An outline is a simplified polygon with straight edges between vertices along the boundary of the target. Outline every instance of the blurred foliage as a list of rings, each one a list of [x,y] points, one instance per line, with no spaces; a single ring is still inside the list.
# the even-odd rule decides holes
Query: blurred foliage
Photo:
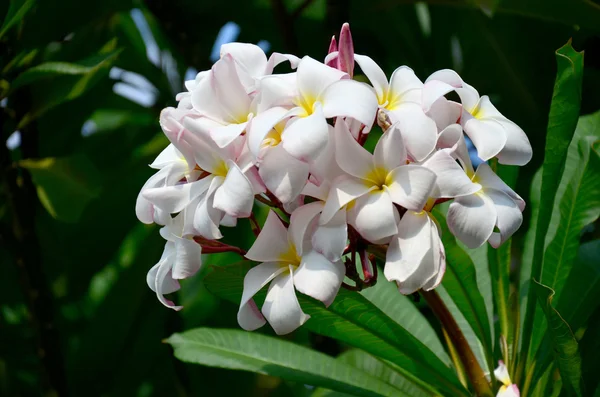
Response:
[[[200,277],[185,282],[177,298],[187,307],[178,314],[163,308],[146,285],[145,273],[157,261],[164,246],[155,227],[139,224],[133,211],[137,192],[153,171],[146,166],[167,143],[157,126],[160,109],[174,104],[188,68],[199,71],[211,67],[210,54],[220,29],[231,20],[240,26],[239,42],[268,41],[271,50],[323,58],[332,36],[346,20],[351,24],[357,53],[371,55],[389,74],[402,63],[411,66],[422,79],[437,69],[452,68],[493,100],[497,107],[526,131],[535,151],[532,162],[520,170],[515,188],[528,202],[534,173],[542,164],[553,84],[556,74],[554,51],[572,37],[574,49],[585,50],[581,115],[600,109],[600,4],[592,0],[433,0],[425,3],[406,0],[232,0],[228,1],[168,0],[4,0],[0,4],[0,162],[2,181],[0,200],[0,396],[60,395],[89,396],[184,396],[188,395],[309,396],[309,387],[270,376],[183,364],[174,358],[171,348],[159,342],[174,333],[200,326],[237,328],[236,306],[209,293]],[[474,263],[461,263],[444,284],[458,283],[462,271],[486,293],[464,290],[458,299],[472,303],[480,315],[482,298],[490,308],[490,282],[472,274],[473,266],[479,271],[483,250],[470,254]],[[590,297],[598,297],[598,229],[597,221],[574,239],[588,241],[581,249],[579,261],[589,267]],[[403,379],[385,363],[351,349],[339,361],[385,378],[395,387],[402,388]],[[348,348],[305,327],[287,338],[333,356]],[[584,332],[582,373],[597,374],[598,341]],[[590,320],[590,333],[599,330],[598,299],[590,299],[585,311]],[[526,209],[524,226],[512,241],[512,253],[521,253],[531,213]],[[248,248],[249,236],[229,229],[225,239]],[[436,332],[427,322],[414,324],[423,343]],[[208,258],[208,263],[220,266],[236,261],[226,254]],[[507,278],[516,279],[518,262],[507,264]],[[587,276],[573,272],[565,283],[570,286]],[[408,298],[402,298],[408,314],[419,314]],[[585,379],[590,394],[598,386],[594,376]],[[397,321],[403,321],[393,307],[382,310]],[[434,346],[441,361],[449,359],[442,348]],[[573,329],[579,339],[585,328],[583,322]],[[558,305],[573,295],[566,289]],[[468,315],[460,324],[476,324]],[[251,230],[245,220],[237,230]],[[542,374],[551,381],[551,367]],[[429,310],[417,305],[427,317]]]

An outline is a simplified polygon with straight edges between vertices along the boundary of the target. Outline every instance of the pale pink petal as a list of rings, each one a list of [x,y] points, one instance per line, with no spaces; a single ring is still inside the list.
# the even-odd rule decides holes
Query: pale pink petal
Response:
[[[160,289],[157,289],[157,279],[158,271],[161,266],[165,266],[168,270],[172,263],[175,253],[175,247],[173,242],[167,241],[159,262],[148,271],[146,279],[148,286],[153,292],[159,292],[163,294],[170,294],[180,289],[180,285],[178,281],[170,277],[163,279],[160,285]]]
[[[345,265],[340,261],[332,262],[322,255],[314,251],[310,251],[301,257],[301,264],[293,275],[293,280],[296,290],[322,302],[328,307],[333,301],[338,292],[345,275]]]
[[[442,281],[446,268],[446,259],[445,250],[441,238],[441,232],[436,222],[431,213],[427,213],[431,227],[432,257],[433,255],[434,272],[433,276],[422,286],[422,289],[428,291],[437,287]]]
[[[217,188],[221,186],[224,180],[222,177],[213,177],[210,186],[198,205],[194,214],[193,222],[193,226],[199,235],[209,239],[219,239],[223,237],[219,229],[219,225],[224,215],[223,211],[214,208],[214,195]]]
[[[193,89],[190,94],[190,100],[194,110],[203,116],[209,117],[216,120],[221,120],[225,116],[219,101],[215,100],[216,92],[215,94],[214,83],[215,78],[214,74],[211,70],[204,79],[201,80]]]
[[[387,77],[381,68],[370,57],[362,55],[355,54],[354,59],[373,86],[377,96],[379,104],[384,105],[389,87]]]
[[[224,54],[222,58],[213,65],[212,70],[214,76],[213,85],[215,91],[216,99],[221,103],[223,115],[228,116],[227,122],[231,123],[235,122],[239,123],[245,121],[247,116],[250,112],[251,99],[246,92],[246,89],[239,78],[234,59],[230,54]]]
[[[193,276],[200,268],[202,264],[201,258],[202,252],[201,246],[193,240],[179,237],[175,237],[175,248],[176,252],[175,259],[172,269],[172,279],[184,279]]]
[[[292,332],[306,322],[311,317],[303,312],[298,301],[294,288],[293,279],[293,267],[289,266],[289,273],[286,272],[276,277],[271,283],[264,303],[262,309],[262,313],[277,334],[282,335]]]
[[[310,181],[320,186],[324,181],[328,180],[330,181],[343,174],[343,171],[336,162],[335,153],[336,149],[335,138],[336,133],[333,126],[328,126],[329,132],[329,139],[325,148],[317,158],[310,163]],[[345,122],[338,118],[339,122]]]
[[[386,170],[391,170],[402,165],[406,165],[406,150],[402,134],[397,123],[391,126],[378,141],[374,151],[373,159],[376,167]]]
[[[376,190],[364,195],[357,199],[355,203],[348,212],[348,223],[352,225],[363,238],[369,241],[374,242],[398,233],[397,224],[399,216],[395,207],[387,191],[383,190]]]
[[[282,145],[278,145],[270,148],[266,151],[258,171],[261,178],[268,189],[283,203],[289,203],[298,197],[307,181],[309,170],[309,165],[293,157],[286,152]]]
[[[429,110],[426,114],[433,119],[436,123],[438,130],[442,130],[449,126],[449,125],[457,123],[462,113],[462,105],[456,102],[447,100],[445,97],[441,97],[432,104]]]
[[[171,213],[177,213],[184,209],[190,202],[203,193],[210,187],[211,178],[205,178],[195,182],[179,184],[179,185],[145,189],[142,193],[142,196],[147,200],[164,211]]]
[[[369,132],[375,120],[378,107],[378,100],[372,88],[364,83],[359,82],[352,80],[342,80],[333,83],[323,92],[319,99],[323,105],[323,112],[326,118],[341,117],[350,117],[361,122],[365,127],[364,132]]]
[[[311,102],[317,99],[324,90],[334,82],[348,76],[346,73],[330,67],[307,56],[304,56],[300,62],[297,69],[297,78],[298,90],[301,96],[306,100],[310,100]]]
[[[405,165],[392,170],[388,175],[386,179],[387,183],[386,188],[390,195],[393,202],[407,209],[415,211],[421,211],[433,190],[435,186],[436,176],[434,172],[422,166],[416,165]]]
[[[245,218],[250,216],[254,201],[254,193],[252,185],[248,179],[234,162],[230,161],[228,163],[229,169],[226,177],[222,185],[215,192],[213,207],[223,211],[229,215],[238,218]]]
[[[181,161],[184,157],[178,149],[171,143],[163,150],[149,166],[155,169],[161,169],[170,164],[177,161]]]
[[[175,291],[173,288],[176,286],[174,284],[176,281],[172,279],[171,272],[172,261],[172,257],[168,257],[161,261],[158,266],[154,285],[154,289],[156,292],[157,297],[162,304],[167,307],[177,311],[181,310],[183,307],[181,306],[177,306],[171,301],[165,298],[163,294],[171,293]]]
[[[346,122],[338,118],[335,125],[334,137],[336,149],[335,154],[337,163],[342,170],[355,177],[363,179],[374,169],[373,156],[357,142],[351,135],[348,129]]]
[[[288,242],[288,232],[275,212],[270,211],[259,235],[250,249],[245,255],[248,259],[259,262],[279,262],[286,253],[290,250],[290,246]]]
[[[511,384],[506,386],[501,386],[496,396],[497,397],[520,397],[520,392],[518,386],[515,384]]]
[[[505,385],[510,385],[511,381],[508,370],[505,364],[502,360],[497,361],[499,365],[498,367],[494,369],[494,377]]]
[[[300,59],[294,55],[290,54],[285,54],[274,52],[269,58],[265,72],[265,74],[272,74],[274,67],[284,62],[289,61],[291,69],[296,69],[300,61]]]
[[[144,192],[149,189],[164,186],[166,176],[169,172],[169,168],[165,167],[150,177],[143,186],[137,197],[136,202],[135,210],[137,218],[142,222],[146,224],[150,224],[154,222],[154,205],[143,196]]]
[[[342,176],[335,179],[331,186],[319,223],[322,225],[329,222],[336,213],[344,206],[354,200],[377,188],[376,186],[367,186],[360,180],[347,176]]]
[[[257,107],[258,114],[259,114],[273,107],[294,107],[294,102],[298,94],[297,87],[297,73],[290,73],[288,74],[281,74],[263,77],[260,81],[260,88],[258,96],[259,99]]]
[[[447,221],[450,231],[465,244],[468,248],[476,248],[484,244],[491,236],[495,226],[497,217],[495,206],[491,199],[484,194],[473,194],[475,195],[460,197],[456,198],[449,207],[447,215]]]
[[[499,163],[503,164],[523,166],[527,164],[532,159],[532,148],[528,138],[524,131],[519,126],[507,119],[499,121],[505,129],[507,139],[505,145],[496,157],[498,158]]]
[[[180,120],[181,116],[178,110],[170,107],[169,107],[162,110],[160,114],[160,125],[166,137],[177,150],[185,159],[191,168],[195,167],[194,154],[194,148],[187,142],[180,139],[184,131],[184,126]]]
[[[211,137],[218,146],[222,148],[230,144],[246,130],[247,122],[245,122],[238,124],[230,124],[225,126],[221,126],[211,129],[210,133]]]
[[[346,72],[352,77],[354,69],[354,47],[349,25],[348,23],[344,23],[342,26],[339,39],[339,46],[338,50],[339,54],[338,63],[340,70]]]
[[[392,104],[403,99],[399,98],[405,93],[411,90],[420,89],[422,88],[423,84],[410,67],[406,66],[399,66],[393,73],[390,79],[390,96],[388,100]]]
[[[436,145],[438,149],[455,149],[454,146],[457,145],[459,141],[463,135],[462,127],[458,124],[450,124],[441,131],[438,135],[437,141],[437,145]]]
[[[249,85],[253,84],[253,80],[247,79],[250,77],[252,78],[261,77],[265,74],[265,70],[267,66],[267,58],[263,50],[258,46],[253,44],[233,42],[221,45],[220,56],[222,58],[227,54],[231,55],[236,62],[237,66],[241,71],[245,72],[246,76],[242,73],[239,74],[245,84],[243,85]]]
[[[332,261],[340,260],[346,247],[348,238],[348,229],[346,219],[346,209],[341,209],[332,217],[330,221],[322,225],[317,226],[311,240],[313,249],[327,258]]]
[[[276,124],[283,120],[288,111],[286,108],[280,107],[273,107],[259,114],[252,119],[248,127],[248,137],[247,144],[252,154],[256,157],[260,157],[260,151],[263,145],[263,141]]]
[[[472,118],[463,123],[464,130],[473,143],[477,150],[478,157],[485,161],[486,161],[494,157],[502,150],[506,143],[506,131],[499,122],[493,119],[480,119]]]
[[[493,201],[497,214],[496,225],[500,232],[500,233],[493,232],[489,240],[491,247],[497,248],[515,233],[521,225],[523,220],[522,214],[516,203],[504,192],[492,189],[486,189],[485,194]]]
[[[308,161],[316,159],[326,146],[329,138],[329,132],[328,125],[324,116],[320,105],[316,103],[313,113],[306,117],[299,117],[294,119],[287,125],[282,134],[282,145],[288,153],[299,160]]]
[[[473,183],[456,161],[444,150],[439,150],[426,160],[422,165],[433,171],[436,175],[436,187],[431,195],[436,198],[451,198],[473,194],[481,189],[481,185],[477,183]]]
[[[521,211],[523,211],[526,204],[524,200],[511,188],[500,178],[494,173],[490,166],[486,163],[483,163],[478,166],[474,179],[478,181],[485,189],[490,188],[501,191],[505,193],[515,201]]]
[[[428,117],[423,111],[420,105],[412,103],[403,103],[392,111],[388,112],[392,121],[401,131],[407,151],[411,157],[417,161],[421,161],[431,153],[435,147],[437,142],[437,127],[434,120]]]
[[[452,87],[457,93],[460,96],[463,107],[470,112],[478,103],[479,97],[477,90],[462,80],[462,79],[455,71],[448,69],[444,69],[434,73],[426,80],[426,84],[435,81],[446,83]],[[447,93],[452,90],[445,92]]]
[[[445,95],[453,91],[457,88],[447,83],[435,79],[431,80],[431,75],[426,81],[422,89],[422,106],[425,111],[428,112],[431,110],[433,105]]]
[[[273,262],[266,262],[250,269],[244,278],[244,284],[242,297],[237,316],[238,323],[244,330],[251,331],[259,328],[264,325],[266,321],[254,303],[253,296],[271,281],[283,272],[288,270],[287,266],[283,266],[279,263]]]
[[[323,202],[314,202],[302,206],[298,208],[291,214],[289,231],[288,235],[289,241],[294,246],[297,253],[300,256],[307,250],[311,249],[311,242],[312,232],[314,229],[314,222],[313,222],[323,209]]]

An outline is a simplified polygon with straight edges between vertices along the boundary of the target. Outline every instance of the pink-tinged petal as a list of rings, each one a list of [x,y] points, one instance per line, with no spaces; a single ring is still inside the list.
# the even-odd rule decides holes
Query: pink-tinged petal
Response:
[[[520,392],[518,386],[515,384],[509,384],[511,385],[507,385],[501,386],[496,396],[497,397],[520,397]]]
[[[348,223],[352,225],[363,238],[371,242],[376,242],[386,237],[394,235],[398,232],[397,225],[399,218],[398,213],[387,191],[383,190],[375,190],[358,198],[352,208],[348,210]]]
[[[501,191],[507,194],[517,205],[522,212],[526,204],[524,200],[511,188],[500,178],[494,173],[490,166],[486,163],[483,163],[478,166],[474,179],[479,183],[486,189],[490,188]]]
[[[160,124],[163,131],[173,146],[175,146],[185,159],[192,169],[195,165],[194,148],[187,142],[180,139],[184,131],[184,126],[181,121],[179,111],[173,108],[166,108],[161,111],[160,118]]]
[[[421,211],[429,197],[435,186],[436,176],[434,172],[422,166],[416,165],[405,165],[392,170],[388,175],[386,179],[386,187],[390,195],[393,202],[407,209],[414,211]]]
[[[455,149],[455,144],[456,146],[463,135],[462,127],[458,124],[451,124],[446,127],[438,134],[437,143],[436,145],[438,149]]]
[[[311,317],[303,312],[298,301],[294,288],[293,277],[293,268],[289,265],[289,273],[286,272],[278,276],[272,281],[270,286],[262,308],[262,313],[277,334],[282,335],[287,334],[295,330],[305,323]]]
[[[335,131],[333,126],[328,126],[329,132],[329,139],[325,148],[317,158],[310,163],[310,181],[320,186],[324,181],[328,180],[330,181],[343,174],[343,171],[336,162],[335,153],[336,148],[335,139]],[[344,122],[340,118],[340,122]]]
[[[447,221],[450,231],[465,244],[468,248],[476,248],[484,244],[491,236],[496,223],[497,215],[494,204],[491,199],[484,194],[478,193],[473,195],[456,198],[449,207],[447,215]]]
[[[478,157],[485,161],[486,161],[496,156],[502,150],[506,143],[506,132],[500,123],[493,119],[480,119],[471,118],[463,124],[465,133],[467,134],[473,143],[477,150]]]
[[[164,295],[165,294],[174,292],[173,288],[176,281],[172,279],[171,272],[172,261],[172,257],[169,257],[159,263],[156,273],[154,288],[156,292],[157,297],[162,304],[167,307],[177,311],[181,310],[184,306],[177,306],[171,301],[165,298]]]
[[[332,261],[336,261],[340,260],[346,247],[348,238],[348,234],[346,218],[346,210],[342,209],[335,214],[330,221],[322,225],[317,226],[312,237],[311,242],[314,250]]]
[[[288,74],[281,74],[263,77],[260,81],[259,101],[257,107],[258,114],[259,114],[273,107],[290,107],[294,106],[294,101],[298,94],[297,87],[297,73],[290,73]]]
[[[392,121],[401,131],[408,154],[417,161],[421,161],[433,151],[437,142],[437,127],[433,119],[429,118],[423,111],[420,105],[412,103],[404,103],[388,113]]]
[[[274,128],[276,124],[283,120],[288,111],[288,109],[281,107],[273,107],[259,114],[252,119],[248,127],[248,135],[247,144],[250,151],[255,157],[260,157],[260,151],[263,146],[263,142],[269,133]]]
[[[348,23],[344,23],[341,28],[339,44],[338,52],[339,52],[338,64],[341,71],[348,73],[351,78],[353,76],[354,66],[354,47],[349,25]]]
[[[386,170],[391,170],[402,165],[405,165],[407,159],[405,146],[402,134],[396,123],[390,128],[387,130],[379,140],[375,148],[373,158],[375,166]]]
[[[341,261],[332,262],[322,255],[314,251],[310,251],[301,257],[301,264],[293,275],[293,280],[296,290],[322,302],[328,307],[333,301],[338,292],[345,275],[345,267]]]
[[[220,224],[221,226],[230,227],[235,227],[237,224],[237,218],[233,217],[229,215],[225,214],[221,220]]]
[[[157,289],[157,279],[158,271],[161,266],[166,266],[168,269],[172,263],[175,253],[175,246],[173,242],[167,241],[159,262],[148,271],[146,279],[148,286],[153,292],[159,292],[163,294],[167,294],[172,293],[180,289],[180,285],[178,281],[171,278],[166,278],[162,281],[160,289]]]
[[[202,264],[201,256],[202,252],[201,246],[193,240],[190,239],[175,237],[175,248],[176,252],[175,259],[172,270],[172,279],[184,279],[193,276],[200,268]]]
[[[209,189],[200,201],[194,214],[193,225],[198,234],[208,239],[219,239],[223,237],[219,229],[219,225],[224,215],[223,211],[214,208],[214,195],[216,190],[222,185],[224,178],[220,177],[213,177]]]
[[[431,235],[431,221],[425,212],[416,213],[408,210],[403,216],[398,226],[398,234],[392,238],[386,256],[386,262],[384,270],[384,274],[389,281],[395,281],[398,285],[400,293],[407,295],[416,292],[436,273],[433,258]]]
[[[285,150],[291,155],[299,160],[308,162],[317,158],[326,146],[329,138],[329,132],[327,123],[320,105],[316,103],[313,113],[306,117],[299,117],[294,119],[287,125],[282,134],[282,144]]]
[[[437,71],[432,74],[427,78],[426,83],[433,81],[440,81],[450,85],[456,88],[461,88],[464,82],[461,77],[454,70],[448,69],[443,69]]]
[[[389,103],[392,104],[398,101],[402,101],[402,94],[406,93],[411,90],[419,89],[423,88],[423,84],[410,67],[406,66],[399,66],[393,73],[390,79],[390,84]]]
[[[258,171],[261,178],[268,189],[283,203],[289,203],[298,197],[307,181],[309,172],[309,165],[289,155],[281,145],[277,145],[266,150],[265,154]]]
[[[444,150],[441,150],[436,152],[421,165],[433,171],[436,175],[436,187],[432,193],[432,197],[439,198],[451,198],[473,194],[482,189],[479,183],[473,183],[456,161]]]
[[[164,186],[166,177],[169,172],[169,168],[165,167],[150,177],[143,186],[136,200],[135,212],[137,217],[142,223],[149,224],[154,223],[154,205],[143,196],[144,192],[149,189]]]
[[[298,208],[291,214],[289,231],[288,235],[289,241],[294,246],[297,253],[300,257],[305,252],[311,248],[311,239],[315,224],[316,218],[319,215],[323,208],[323,202],[314,202],[302,206]]]
[[[522,214],[516,203],[504,192],[492,189],[486,189],[485,194],[493,201],[497,214],[496,225],[501,233],[493,232],[489,240],[491,247],[497,248],[515,233],[521,225],[523,220]]]
[[[263,50],[258,46],[253,44],[233,42],[221,45],[220,53],[220,57],[223,58],[228,54],[234,59],[239,69],[247,74],[244,78],[253,77],[251,78],[261,77],[265,74],[265,70],[267,66],[267,58]],[[245,84],[252,83],[254,82],[250,79],[246,80],[242,79]],[[240,77],[244,75],[243,73],[239,73]]]
[[[477,90],[462,80],[462,79],[455,71],[448,69],[444,69],[434,73],[426,80],[426,84],[433,81],[437,81],[445,83],[453,87],[461,99],[462,105],[469,111],[475,107],[479,100],[479,94]],[[445,93],[451,92],[449,90]]]
[[[457,88],[443,81],[435,80],[431,80],[431,75],[426,81],[422,89],[422,106],[424,111],[428,112],[432,109],[433,105],[445,95],[455,90]]]
[[[458,122],[462,112],[462,105],[456,102],[447,100],[445,97],[441,97],[432,104],[429,110],[426,114],[435,121],[437,128],[441,131],[450,125]]]
[[[222,166],[223,161],[231,159],[228,148],[219,148],[210,136],[210,129],[221,127],[223,126],[204,118],[200,118],[194,119],[187,116],[183,121],[186,128],[182,132],[180,139],[188,143],[194,152],[195,163],[202,169],[211,173],[217,172]]]
[[[262,263],[255,267],[250,269],[244,278],[244,284],[242,297],[237,316],[238,323],[244,330],[251,331],[255,330],[264,325],[266,321],[254,303],[253,296],[276,277],[282,273],[288,270],[287,266],[283,266],[279,263],[271,262]]]
[[[470,157],[469,151],[466,145],[466,141],[464,135],[461,135],[456,145],[453,149],[452,155],[457,159],[469,177],[473,177],[475,173]]]
[[[362,71],[370,81],[376,93],[379,104],[383,105],[386,100],[389,87],[388,81],[386,76],[382,69],[370,57],[362,55],[355,54],[354,58],[356,62],[360,67]]]
[[[368,186],[359,180],[345,175],[335,179],[332,184],[319,222],[322,225],[329,222],[338,211],[344,206],[354,200],[377,188],[376,186]]]
[[[508,120],[499,120],[505,130],[507,139],[504,148],[499,152],[497,156],[499,163],[503,164],[523,166],[527,164],[532,159],[532,148],[528,138],[524,131],[516,124]]]
[[[181,184],[173,186],[169,186],[156,188],[145,189],[142,194],[144,198],[163,210],[169,213],[177,213],[184,209],[190,202],[203,193],[209,188],[211,182],[210,178],[205,178],[195,182]]]
[[[211,70],[204,79],[201,80],[191,92],[190,99],[193,109],[201,115],[215,119],[220,121],[225,116],[219,101],[215,100],[216,93],[215,92],[214,83],[215,77],[213,71]]]
[[[328,53],[324,60],[324,64],[328,66],[333,68],[338,69],[338,58],[339,54],[337,50],[334,51],[329,53]],[[335,40],[335,35],[331,38]]]
[[[328,50],[328,54],[339,51],[338,50],[338,48],[336,38],[334,34],[331,39],[329,48]],[[328,64],[328,66],[335,67],[332,65]]]
[[[239,78],[234,59],[230,54],[225,54],[222,58],[213,65],[212,70],[214,78],[213,82],[216,98],[221,104],[223,114],[228,116],[227,122],[232,123],[245,121],[246,117],[250,112],[250,108],[251,100],[246,91],[246,89]]]
[[[335,144],[336,148],[335,153],[336,161],[342,170],[351,175],[358,178],[364,179],[374,168],[373,158],[371,154],[358,143],[351,135],[345,121],[338,118],[335,125],[334,136]]]
[[[259,262],[277,262],[281,261],[282,257],[288,253],[290,249],[290,245],[288,241],[288,232],[275,212],[270,211],[260,233],[252,246],[245,256],[251,260]]]
[[[430,214],[428,214],[430,225],[431,223],[431,231],[432,253],[434,268],[435,269],[434,274],[422,287],[423,290],[429,291],[437,287],[442,281],[446,268],[446,256],[443,244],[440,238],[441,234],[438,226]]]
[[[245,122],[238,124],[230,124],[225,126],[221,126],[211,129],[210,133],[211,137],[218,146],[222,148],[227,146],[231,143],[237,138],[246,130],[247,122]]]
[[[169,144],[156,158],[149,166],[155,169],[161,169],[170,164],[174,162],[180,161],[184,158],[180,151],[176,149],[176,148],[173,144]]]
[[[300,61],[300,59],[294,55],[290,54],[285,54],[274,52],[269,58],[265,72],[265,74],[271,74],[274,68],[281,63],[288,61],[292,69],[296,69]]]
[[[346,73],[330,67],[307,56],[304,56],[300,62],[297,69],[297,81],[299,94],[306,100],[311,102],[317,99],[323,91],[333,83],[343,78],[349,77]]]
[[[508,370],[505,364],[502,360],[498,360],[498,367],[494,369],[494,377],[505,385],[510,385],[511,381]]]
[[[238,218],[245,218],[250,216],[254,201],[254,193],[252,185],[246,176],[242,172],[236,164],[231,161],[228,161],[229,170],[223,183],[215,192],[213,207],[223,211],[229,215]]]
[[[324,201],[327,199],[328,194],[330,190],[330,185],[329,181],[325,181],[318,186],[310,181],[309,181],[303,189],[301,195],[306,196],[318,199]]]
[[[254,194],[262,194],[266,192],[266,187],[260,176],[256,167],[252,167],[243,172],[248,179],[251,183]]]
[[[300,194],[297,198],[290,202],[283,204],[283,207],[284,211],[291,214],[292,213],[301,206],[304,205],[304,196]]]
[[[364,132],[369,132],[375,120],[378,107],[378,100],[372,88],[364,83],[359,82],[352,80],[340,80],[328,86],[322,94],[319,99],[323,105],[323,112],[326,118],[341,117],[350,117],[360,122],[365,125]]]

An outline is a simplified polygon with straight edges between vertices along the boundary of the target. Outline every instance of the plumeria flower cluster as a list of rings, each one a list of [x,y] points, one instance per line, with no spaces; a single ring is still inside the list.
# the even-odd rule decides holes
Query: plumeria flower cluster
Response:
[[[236,43],[222,45],[220,59],[207,71],[200,72],[194,80],[186,82],[187,91],[178,95],[178,107],[163,109],[159,122],[170,143],[150,166],[157,171],[142,188],[135,207],[140,222],[162,225],[160,232],[166,241],[163,257],[148,273],[147,282],[163,304],[177,310],[181,308],[163,296],[179,289],[179,280],[195,275],[202,266],[201,255],[233,251],[258,264],[246,274],[238,316],[240,327],[252,331],[268,322],[279,335],[291,332],[308,320],[297,298],[298,291],[330,306],[341,287],[357,291],[373,284],[377,277],[377,260],[382,260],[385,278],[396,283],[402,295],[435,288],[442,280],[446,266],[440,226],[431,211],[437,204],[451,200],[447,215],[448,229],[469,248],[488,243],[497,248],[520,227],[525,202],[493,172],[493,163],[524,165],[531,159],[531,147],[525,133],[452,70],[440,70],[422,82],[408,66],[399,66],[388,79],[382,69],[368,56],[355,54],[348,24],[343,26],[338,42],[334,37],[324,60],[275,53],[268,57],[257,45]],[[257,239],[251,247],[236,247],[222,242],[222,227],[236,227],[239,218],[249,218]],[[465,139],[471,140],[479,156],[485,163],[473,168]],[[259,225],[254,215],[258,207],[271,206],[264,225]],[[253,297],[268,285],[268,292],[260,309]],[[358,67],[370,84],[352,79]],[[366,150],[365,142],[375,143],[373,151]],[[445,98],[452,91],[459,102]],[[288,73],[275,73],[275,67]]]

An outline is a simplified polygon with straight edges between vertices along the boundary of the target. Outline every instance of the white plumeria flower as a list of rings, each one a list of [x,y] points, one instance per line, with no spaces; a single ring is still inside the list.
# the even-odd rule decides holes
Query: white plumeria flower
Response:
[[[401,66],[394,71],[389,82],[383,71],[370,57],[355,54],[354,58],[375,89],[380,109],[388,114],[392,123],[397,123],[402,133],[408,154],[415,160],[420,161],[430,154],[435,147],[437,136],[437,129],[436,122],[425,114],[421,105],[421,100],[423,83],[417,78],[412,69],[406,66]]]
[[[151,290],[155,292],[160,302],[167,307],[176,310],[180,310],[183,306],[177,306],[171,301],[165,298],[164,294],[172,293],[180,289],[180,285],[178,280],[190,277],[197,273],[201,267],[202,263],[201,258],[202,250],[200,245],[196,243],[190,235],[183,235],[184,231],[185,213],[181,213],[172,220],[169,225],[164,226],[161,230],[161,234],[167,241],[162,255],[158,263],[150,269],[147,275],[147,283]]]
[[[286,121],[285,127],[280,135],[283,149],[298,160],[309,162],[316,159],[327,145],[329,134],[327,119],[335,117],[350,117],[365,125],[365,132],[369,131],[375,119],[377,107],[377,100],[371,88],[365,84],[351,80],[347,74],[332,68],[309,57],[305,57],[300,61],[296,74],[266,76],[261,80],[258,111],[260,112],[253,120],[250,127],[248,144],[251,151],[255,156],[260,157],[264,141],[279,122]],[[271,109],[270,113],[265,111]]]
[[[248,271],[244,281],[244,289],[237,318],[241,327],[247,330],[256,330],[268,321],[278,335],[286,334],[295,330],[310,318],[300,308],[295,290],[321,301],[327,306],[332,303],[344,278],[345,268],[341,261],[332,262],[320,254],[310,249],[310,241],[307,230],[321,207],[317,205],[308,204],[299,208],[292,214],[290,226],[287,230],[274,212],[270,212],[259,236],[246,255],[247,258],[262,263]],[[270,283],[269,289],[261,313],[256,306],[253,297],[257,292]]]
[[[253,206],[254,196],[257,192],[257,184],[252,182],[253,167],[242,160],[242,152],[245,146],[244,138],[240,137],[226,148],[219,148],[205,132],[192,133],[176,119],[182,115],[176,109],[168,108],[161,113],[161,124],[165,133],[170,140],[175,143],[186,158],[193,156],[199,179],[172,185],[145,189],[141,194],[144,198],[165,212],[172,214],[180,212],[190,204],[195,210],[193,229],[206,238],[217,239],[222,237],[219,228],[219,224],[232,222],[224,216],[236,218],[249,217]]]
[[[441,281],[446,269],[445,254],[444,248],[440,238],[440,231],[433,216],[427,211],[416,212],[412,211],[406,211],[398,225],[398,233],[392,238],[387,251],[384,272],[386,278],[397,283],[400,292],[406,295],[411,294],[421,289],[428,291],[438,286]]]
[[[512,383],[506,366],[502,360],[500,360],[499,365],[494,371],[495,378],[504,384],[500,387],[496,397],[520,397],[520,393],[519,389],[517,385]]]
[[[481,163],[474,173],[463,139],[460,144],[463,148],[459,152],[463,154],[459,159],[463,164],[466,173],[476,188],[481,187],[474,194],[457,197],[450,205],[447,216],[447,222],[451,232],[470,248],[476,248],[488,241],[492,247],[497,248],[509,238],[520,226],[523,220],[522,215],[525,205],[524,200],[518,195],[495,174],[487,163]],[[494,232],[496,227],[500,232]]]
[[[397,225],[400,219],[396,204],[413,211],[421,211],[434,187],[436,176],[431,170],[419,165],[407,164],[407,159],[400,131],[396,128],[392,128],[382,136],[372,154],[358,144],[352,137],[345,122],[339,121],[335,125],[336,162],[346,174],[336,178],[333,182],[320,221],[321,225],[328,223],[342,207],[348,205],[348,223],[354,227],[363,238],[374,243],[398,233]]]
[[[531,160],[532,150],[529,140],[522,129],[502,115],[493,105],[487,96],[480,96],[476,89],[463,81],[457,73],[449,69],[445,69],[434,73],[427,79],[423,89],[423,105],[426,111],[437,101],[449,92],[454,91],[461,97],[462,107],[461,123],[465,131],[477,149],[478,156],[485,161],[497,156],[499,163],[513,165],[525,165]]]

